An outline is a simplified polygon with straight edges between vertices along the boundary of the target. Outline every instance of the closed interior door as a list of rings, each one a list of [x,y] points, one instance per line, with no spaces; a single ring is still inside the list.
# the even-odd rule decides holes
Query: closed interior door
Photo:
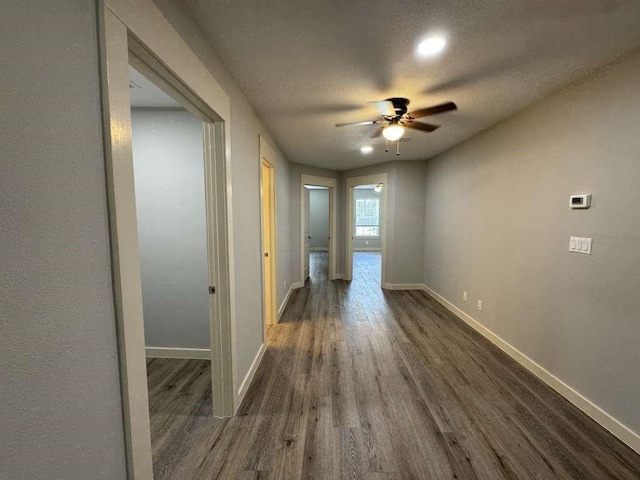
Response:
[[[305,187],[304,204],[304,231],[303,235],[304,253],[304,259],[305,263],[304,268],[304,277],[305,281],[309,276],[310,270],[310,240],[311,240],[309,224],[310,204],[310,193],[309,189]]]
[[[261,165],[262,173],[261,197],[262,201],[262,235],[263,257],[263,293],[265,317],[266,324],[272,324],[276,323],[276,315],[275,252],[275,202],[274,167],[264,158]]]

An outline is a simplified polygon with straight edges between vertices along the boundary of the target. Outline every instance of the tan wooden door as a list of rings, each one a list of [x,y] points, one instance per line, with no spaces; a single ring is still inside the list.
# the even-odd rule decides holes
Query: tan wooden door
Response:
[[[277,321],[276,306],[276,270],[275,247],[275,176],[274,167],[264,158],[261,165],[262,173],[261,198],[262,196],[262,230],[263,262],[263,293],[265,317],[266,324],[275,324]]]

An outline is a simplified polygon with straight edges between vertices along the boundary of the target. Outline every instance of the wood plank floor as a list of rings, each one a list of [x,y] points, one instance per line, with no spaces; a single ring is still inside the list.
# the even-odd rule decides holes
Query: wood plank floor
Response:
[[[281,322],[269,330],[269,347],[238,414],[229,420],[211,417],[209,365],[206,361],[157,359],[148,361],[148,370],[155,478],[160,479],[374,479],[640,479],[640,457],[421,291],[380,291],[379,255],[370,252],[356,255],[353,283],[327,281],[326,254],[314,254],[312,277],[303,288],[294,292]]]

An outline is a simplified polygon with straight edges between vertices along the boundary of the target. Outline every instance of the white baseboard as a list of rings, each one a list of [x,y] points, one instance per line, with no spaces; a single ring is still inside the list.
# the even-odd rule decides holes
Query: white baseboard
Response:
[[[250,368],[241,384],[237,394],[237,398],[235,407],[233,411],[237,411],[242,402],[244,398],[259,366],[266,351],[267,346],[263,343],[259,349]]]
[[[155,347],[145,347],[145,353],[147,358],[168,358],[191,359],[202,359],[211,360],[211,349],[181,348]]]
[[[327,252],[329,251],[328,247],[310,247],[310,251],[315,252]]]
[[[498,336],[436,292],[427,286],[422,284],[422,289],[455,315],[461,319],[549,386],[631,448],[640,454],[640,435],[629,428],[554,375]]]
[[[397,284],[386,283],[382,284],[382,289],[393,290],[423,290],[423,284]]]
[[[295,289],[302,288],[303,284],[299,282],[295,282],[290,285],[290,286],[288,291],[284,299],[279,308],[277,314],[277,316],[278,322],[283,314],[292,292]]]

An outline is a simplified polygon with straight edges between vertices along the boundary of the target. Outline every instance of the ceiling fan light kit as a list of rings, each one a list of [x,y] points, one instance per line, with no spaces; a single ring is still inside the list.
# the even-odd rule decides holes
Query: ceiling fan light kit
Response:
[[[403,126],[397,123],[394,123],[387,126],[383,129],[382,133],[385,138],[390,141],[396,141],[400,139],[403,135],[405,130]]]
[[[441,127],[438,125],[415,121],[416,119],[457,110],[456,104],[452,102],[447,102],[434,106],[416,110],[408,113],[408,109],[409,99],[400,97],[393,97],[382,101],[374,102],[374,105],[380,114],[382,118],[377,120],[342,124],[336,124],[336,127],[353,126],[371,126],[369,125],[382,126],[374,133],[373,138],[378,137],[381,133],[387,141],[385,151],[388,151],[388,141],[394,141],[398,142],[396,155],[399,155],[399,141],[403,136],[405,132],[405,128],[421,131],[427,133],[432,132]]]

